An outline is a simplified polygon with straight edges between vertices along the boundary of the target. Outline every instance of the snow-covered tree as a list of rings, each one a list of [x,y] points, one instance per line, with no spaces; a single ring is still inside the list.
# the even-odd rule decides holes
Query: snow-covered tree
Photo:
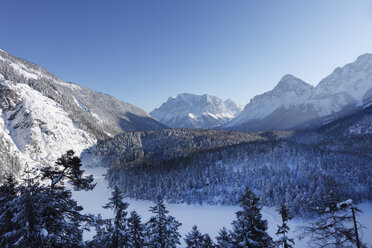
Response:
[[[40,183],[40,176],[37,170],[26,167],[22,185],[15,188],[17,193],[13,200],[7,202],[6,207],[12,212],[13,216],[10,224],[11,230],[4,234],[7,238],[1,240],[7,243],[3,247],[83,247],[82,234],[84,229],[87,229],[83,225],[91,222],[91,215],[81,214],[82,209],[72,197],[71,191],[65,189],[62,178],[49,187]],[[83,185],[82,189],[87,189],[87,183],[75,181],[75,186],[79,187]]]
[[[217,237],[216,238],[217,242],[217,246],[220,248],[232,248],[234,247],[232,243],[232,239],[231,235],[225,227],[223,227],[219,232]]]
[[[320,216],[313,222],[306,226],[302,237],[310,237],[313,246],[316,247],[326,248],[341,247],[349,247],[354,244],[358,247],[365,247],[359,240],[358,232],[362,227],[356,220],[355,213],[361,211],[355,207],[351,199],[341,202],[332,201],[332,196],[328,196],[329,201],[322,207],[319,210]]]
[[[107,204],[102,207],[106,209],[110,209],[114,211],[114,215],[112,219],[102,220],[100,217],[96,222],[96,229],[97,233],[90,245],[94,247],[107,247],[114,248],[131,247],[129,244],[128,230],[127,227],[127,209],[129,205],[127,202],[124,202],[124,196],[122,192],[116,186],[112,192],[112,196]]]
[[[178,229],[181,224],[172,216],[167,215],[169,211],[166,208],[163,200],[161,196],[158,195],[156,205],[150,208],[150,212],[154,214],[147,223],[146,230],[147,236],[148,234],[147,243],[148,247],[153,248],[175,248],[180,243],[180,239],[181,235],[179,234]]]
[[[129,218],[128,219],[128,229],[129,247],[137,248],[141,248],[145,246],[145,225],[141,223],[141,218],[137,213],[136,211],[132,211]]]
[[[295,243],[294,244],[294,240],[288,237],[288,233],[290,229],[288,225],[288,221],[293,218],[289,215],[289,211],[286,205],[282,204],[280,209],[279,212],[281,216],[282,220],[282,224],[279,226],[278,224],[278,229],[276,233],[276,235],[280,235],[281,236],[280,239],[275,242],[278,247],[287,248],[292,248]]]
[[[7,233],[2,235],[6,238],[1,242],[4,243],[4,247],[43,247],[46,243],[46,234],[45,229],[43,226],[42,212],[44,208],[44,204],[46,204],[48,199],[45,196],[45,187],[40,186],[38,182],[35,182],[35,178],[31,176],[35,171],[26,167],[24,171],[24,176],[22,184],[15,190],[20,193],[11,201],[7,202],[6,207],[12,212],[13,218],[11,219],[10,228]]]
[[[204,234],[203,237],[203,246],[201,247],[206,248],[215,248],[217,247],[212,240],[209,234]]]
[[[14,209],[11,207],[15,206],[12,204],[14,200],[17,196],[19,188],[15,179],[13,175],[9,174],[6,178],[3,183],[0,187],[0,247],[6,247],[6,244],[12,242],[8,238],[6,234],[16,229],[15,223],[12,220],[14,216]]]
[[[232,224],[233,228],[232,237],[234,247],[239,248],[253,248],[272,247],[273,243],[272,238],[266,232],[268,228],[266,220],[262,220],[262,216],[260,212],[261,208],[259,205],[259,198],[257,198],[251,190],[247,188],[242,196],[240,200],[240,207],[243,209],[236,212],[236,220],[234,220]]]
[[[192,231],[187,234],[184,240],[187,245],[188,248],[202,248],[204,243],[204,237],[200,231],[198,230],[196,225],[195,225],[192,227]]]

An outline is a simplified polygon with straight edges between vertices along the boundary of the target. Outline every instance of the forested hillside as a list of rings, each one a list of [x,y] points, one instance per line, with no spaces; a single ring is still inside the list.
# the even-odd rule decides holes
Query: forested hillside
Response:
[[[278,206],[283,203],[287,203],[291,211],[299,215],[310,215],[331,190],[340,201],[346,198],[351,198],[357,202],[372,199],[372,172],[370,152],[372,145],[372,138],[368,126],[371,111],[367,108],[361,112],[317,130],[308,131],[251,133],[207,130],[168,129],[170,130],[124,133],[114,138],[99,142],[93,155],[99,158],[101,163],[110,168],[107,175],[109,182],[113,185],[118,185],[127,196],[139,199],[154,200],[159,192],[168,201],[174,203],[200,203],[232,205],[237,204],[237,197],[245,186],[251,187],[266,206]]]
[[[160,161],[183,157],[185,157],[196,152],[208,150],[219,147],[223,147],[250,141],[267,139],[268,133],[250,133],[235,131],[223,131],[198,129],[194,130],[184,129],[166,129],[162,130],[145,131],[129,132],[124,132],[112,138],[104,140],[98,141],[94,151],[94,156],[99,159],[103,166],[108,166],[126,164],[156,163]],[[274,132],[269,135],[275,137],[287,136],[291,132]]]

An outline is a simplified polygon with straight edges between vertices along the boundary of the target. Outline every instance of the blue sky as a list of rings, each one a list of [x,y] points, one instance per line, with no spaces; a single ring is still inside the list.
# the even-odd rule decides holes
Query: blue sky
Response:
[[[62,79],[75,82],[89,88],[109,94],[150,111],[172,96],[185,92],[216,95],[224,99],[230,98],[245,106],[253,96],[272,89],[284,74],[290,73],[311,84],[315,85],[337,67],[353,61],[361,54],[372,51],[372,0],[334,0],[294,1],[184,0],[81,1],[2,0],[0,11],[0,47],[10,53],[41,65]]]

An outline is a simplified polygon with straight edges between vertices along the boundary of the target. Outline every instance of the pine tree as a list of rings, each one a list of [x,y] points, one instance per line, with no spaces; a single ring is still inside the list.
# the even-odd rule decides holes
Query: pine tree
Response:
[[[112,209],[114,212],[114,218],[108,222],[108,226],[106,228],[110,237],[108,247],[117,248],[125,247],[129,247],[128,241],[129,241],[127,230],[127,217],[126,219],[127,214],[126,210],[129,205],[127,202],[124,202],[124,195],[116,185],[113,192],[112,191],[112,196],[107,204],[102,207],[108,209]]]
[[[23,184],[19,186],[17,190],[20,194],[10,202],[8,204],[9,209],[13,212],[12,225],[13,229],[5,234],[6,238],[6,242],[5,247],[28,247],[33,248],[45,246],[45,234],[42,221],[41,214],[44,204],[47,203],[43,193],[44,193],[45,188],[40,186],[30,175],[36,171],[30,170],[26,166],[25,171],[25,176],[23,180]]]
[[[63,155],[55,162],[54,166],[49,165],[41,169],[42,175],[42,179],[50,179],[50,186],[53,190],[58,184],[63,184],[66,180],[74,186],[74,190],[91,190],[96,186],[93,182],[93,175],[83,177],[84,170],[80,169],[82,165],[80,157],[74,156],[75,152],[73,150],[69,150]]]
[[[203,246],[201,247],[206,248],[215,248],[216,246],[213,242],[209,234],[204,234],[203,237]]]
[[[41,213],[43,228],[47,234],[47,246],[54,247],[83,247],[82,234],[86,228],[82,227],[82,223],[91,223],[93,218],[89,215],[81,214],[83,208],[77,204],[77,203],[72,197],[71,191],[67,190],[62,186],[53,188],[55,189],[45,188],[41,197],[46,198]]]
[[[18,186],[16,181],[13,175],[8,175],[3,183],[0,187],[0,247],[5,247],[7,243],[12,242],[4,235],[16,229],[15,224],[12,220],[14,216],[14,212],[12,208],[12,204],[18,193]]]
[[[146,232],[148,236],[147,243],[148,247],[153,248],[175,248],[180,242],[179,240],[181,236],[178,231],[179,226],[182,225],[171,216],[167,216],[168,212],[165,207],[165,205],[161,196],[158,196],[156,206],[150,207],[150,211],[156,215],[152,217],[147,223]]]
[[[261,208],[259,205],[259,198],[256,197],[252,191],[247,188],[244,194],[240,200],[240,207],[243,209],[237,212],[236,213],[236,220],[232,224],[233,228],[232,237],[234,247],[241,248],[246,248],[244,247],[253,248],[272,247],[273,243],[271,238],[266,231],[268,228],[266,220],[262,220],[262,217],[260,212]]]
[[[187,234],[186,235],[185,239],[184,239],[186,243],[188,248],[202,248],[204,243],[204,238],[203,236],[197,228],[197,227],[195,224],[192,228],[192,231]]]
[[[282,225],[277,227],[279,228],[278,229],[276,235],[282,235],[282,236],[277,242],[276,240],[276,245],[279,247],[288,248],[292,248],[294,244],[295,244],[293,239],[288,238],[288,236],[287,235],[290,229],[287,223],[291,218],[289,215],[289,211],[286,205],[282,204],[280,209],[279,212],[281,216],[282,220]]]
[[[83,230],[89,230],[85,227],[81,227],[83,223],[90,224],[92,223],[92,216],[88,214],[81,214],[82,209],[72,197],[72,194],[70,190],[66,190],[64,186],[64,182],[67,181],[74,186],[74,190],[92,190],[95,186],[92,175],[85,177],[84,175],[84,170],[81,170],[82,163],[79,157],[75,156],[73,151],[69,150],[57,160],[54,166],[47,166],[40,170],[42,180],[50,180],[50,185],[49,189],[45,190],[44,194],[49,200],[47,204],[45,204],[42,212],[43,226],[47,233],[47,245],[54,247],[64,247],[68,246],[81,247],[83,246],[82,238]]]
[[[224,226],[219,232],[218,234],[219,234],[216,238],[217,242],[217,246],[220,248],[233,248],[232,239],[231,235]]]
[[[135,248],[141,248],[145,246],[145,225],[141,223],[141,217],[134,211],[132,211],[129,218],[128,219],[128,230],[129,242],[129,246]]]
[[[81,180],[77,178],[84,178],[81,171],[77,173],[77,169],[71,169],[75,173],[69,174],[61,173],[59,179],[53,182],[49,187],[39,182],[40,176],[37,170],[26,167],[22,185],[17,187],[15,191],[19,192],[12,201],[8,201],[7,206],[13,213],[13,217],[11,223],[12,230],[5,234],[7,238],[1,240],[6,242],[5,247],[82,247],[84,246],[82,239],[83,230],[86,229],[82,224],[91,223],[91,215],[81,214],[82,209],[72,197],[71,191],[65,189],[63,182],[64,176],[70,177],[73,174],[78,175],[74,183],[75,187],[82,189],[86,189],[94,187],[89,180]],[[43,172],[42,178],[47,178]],[[48,174],[50,172],[44,171]]]

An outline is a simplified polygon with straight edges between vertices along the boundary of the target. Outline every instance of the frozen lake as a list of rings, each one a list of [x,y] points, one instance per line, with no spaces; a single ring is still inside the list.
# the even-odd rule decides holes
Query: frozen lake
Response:
[[[220,229],[223,227],[230,229],[231,223],[235,218],[235,212],[240,208],[237,206],[220,206],[200,205],[166,204],[169,214],[175,217],[182,225],[179,230],[182,236],[182,243],[185,234],[189,232],[193,225],[197,225],[199,229],[202,233],[208,233],[213,239],[217,236]],[[78,203],[84,207],[84,212],[95,214],[101,213],[103,218],[110,218],[112,214],[111,210],[103,209],[102,206],[108,202],[108,198],[111,197],[111,191],[108,187],[107,182],[102,175],[106,172],[106,168],[84,168],[87,174],[93,174],[97,185],[93,191],[85,192],[86,191],[74,192],[73,194]],[[357,218],[362,224],[368,228],[364,232],[363,240],[369,244],[372,244],[372,203],[365,203],[358,206],[364,213]],[[150,201],[145,201],[128,198],[126,200],[129,204],[128,212],[134,210],[141,215],[143,222],[146,222],[152,214],[148,209],[155,204]],[[262,210],[263,219],[268,220],[269,226],[268,232],[274,240],[278,238],[275,234],[277,230],[277,226],[281,221],[280,216],[275,212],[273,208],[268,208],[264,207]],[[305,240],[298,240],[297,236],[301,233],[300,227],[306,223],[303,220],[295,219],[288,222],[291,228],[289,236],[295,239],[296,247],[307,247]],[[85,233],[84,239],[90,239],[95,232]]]

